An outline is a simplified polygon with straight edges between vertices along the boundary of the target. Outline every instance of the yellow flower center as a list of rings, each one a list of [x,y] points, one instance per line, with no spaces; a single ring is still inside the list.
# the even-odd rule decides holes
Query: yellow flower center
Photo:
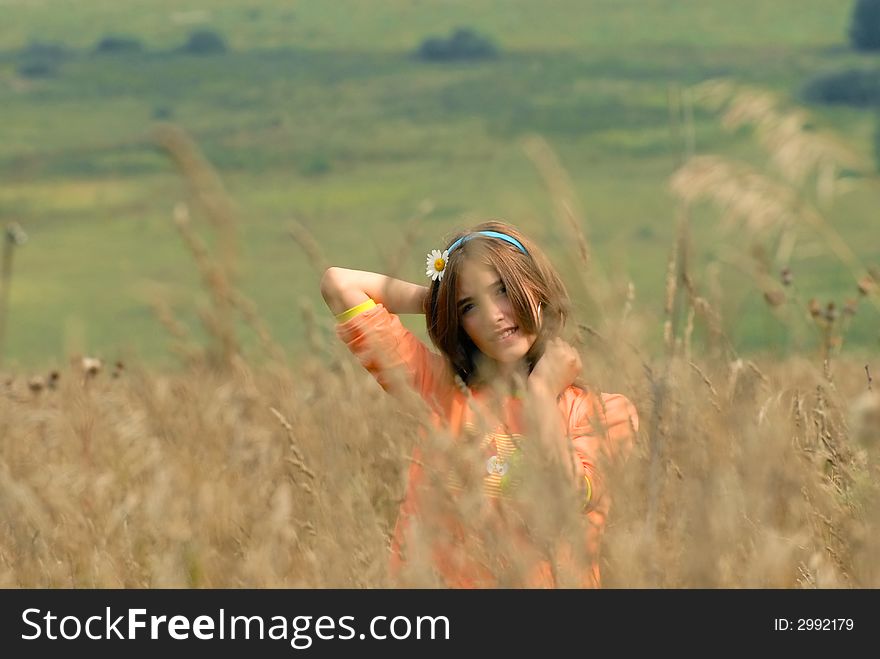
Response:
[[[445,261],[441,258],[437,258],[434,263],[434,267],[437,272],[442,271],[445,267]]]

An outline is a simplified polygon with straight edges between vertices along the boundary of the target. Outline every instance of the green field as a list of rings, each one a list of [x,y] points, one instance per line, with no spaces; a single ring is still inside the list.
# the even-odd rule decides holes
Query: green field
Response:
[[[639,310],[656,319],[656,340],[661,338],[666,260],[674,237],[675,204],[667,182],[684,149],[670,125],[669,91],[720,76],[773,90],[797,103],[800,87],[816,73],[880,62],[849,51],[845,37],[852,3],[835,0],[588,0],[366,1],[253,2],[222,0],[189,5],[164,0],[122,1],[0,0],[0,221],[19,221],[31,239],[15,253],[6,345],[7,363],[40,368],[81,350],[111,358],[132,352],[160,364],[168,360],[168,339],[147,303],[145,291],[157,284],[181,318],[194,325],[204,298],[197,271],[172,223],[172,208],[187,197],[184,181],[150,137],[158,116],[187,129],[219,172],[238,210],[242,289],[253,299],[277,339],[294,354],[304,345],[300,305],[304,301],[323,313],[317,274],[287,231],[292,218],[311,230],[331,263],[361,269],[379,269],[403,242],[402,227],[427,199],[433,204],[400,275],[418,281],[423,275],[424,255],[456,227],[488,217],[503,217],[537,237],[570,275],[570,261],[562,256],[567,238],[552,218],[553,200],[521,143],[530,134],[547,139],[573,181],[600,266],[623,291],[631,278]],[[767,309],[751,278],[722,264],[728,330],[738,349],[781,351],[792,347],[784,328]],[[791,262],[802,296],[842,302],[856,292],[847,270],[805,229]],[[876,226],[877,188],[864,183],[840,196],[826,216],[864,262],[880,265]],[[411,55],[424,37],[447,34],[455,26],[468,26],[494,38],[502,53],[496,60],[444,64],[420,62]],[[724,132],[716,115],[698,108],[695,114],[696,152],[765,162],[748,131]],[[730,249],[746,248],[739,236],[720,233],[717,212],[701,207],[694,217],[693,268],[699,285],[707,265]],[[874,116],[868,111],[815,107],[816,125],[833,130],[871,162]],[[62,44],[68,49],[55,76],[35,78],[19,76],[21,50],[34,42]],[[213,29],[227,38],[229,53],[199,57],[176,52],[192,29]],[[879,313],[862,304],[846,344],[877,350]],[[97,41],[107,35],[130,36],[144,43],[140,53],[100,55],[93,52]],[[197,217],[197,229],[210,242],[209,226]]]

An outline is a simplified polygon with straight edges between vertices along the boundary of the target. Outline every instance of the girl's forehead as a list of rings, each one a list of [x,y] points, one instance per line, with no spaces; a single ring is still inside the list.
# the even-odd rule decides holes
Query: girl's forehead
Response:
[[[460,296],[469,296],[491,286],[500,279],[500,275],[497,269],[493,266],[471,259],[463,261],[458,273],[458,288]]]

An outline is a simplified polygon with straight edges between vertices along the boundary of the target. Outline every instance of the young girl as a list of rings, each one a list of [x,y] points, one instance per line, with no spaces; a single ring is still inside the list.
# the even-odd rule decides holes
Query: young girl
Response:
[[[521,468],[524,442],[534,442],[527,450],[547,457],[570,477],[560,481],[581,499],[586,518],[586,535],[582,549],[589,558],[577,578],[578,585],[599,587],[598,548],[610,502],[600,470],[607,459],[627,454],[638,429],[638,415],[632,403],[622,395],[599,393],[577,381],[582,364],[577,351],[560,337],[571,307],[564,283],[540,248],[512,226],[492,220],[455,235],[442,250],[433,250],[427,260],[428,287],[402,281],[379,274],[333,267],[324,272],[320,292],[337,318],[337,334],[386,391],[403,394],[406,387],[416,391],[429,408],[434,426],[452,436],[465,460],[477,463],[487,501],[502,499],[514,467]],[[443,458],[417,450],[410,467],[408,485],[395,528],[392,546],[392,573],[399,578],[406,561],[414,520],[448,529],[449,540],[433,544],[432,563],[443,582],[450,587],[498,586],[492,567],[468,557],[471,536],[453,523],[423,518],[430,515],[426,470]],[[571,550],[567,558],[539,556],[526,560],[526,586],[558,586],[557,561],[571,561]],[[433,352],[403,326],[396,314],[425,313],[429,337],[440,353]],[[501,513],[482,519],[490,528],[528,540],[528,523],[510,524]],[[481,449],[479,457],[465,449],[476,434]],[[524,550],[508,560],[523,565]],[[525,412],[532,410],[531,424],[526,424]]]

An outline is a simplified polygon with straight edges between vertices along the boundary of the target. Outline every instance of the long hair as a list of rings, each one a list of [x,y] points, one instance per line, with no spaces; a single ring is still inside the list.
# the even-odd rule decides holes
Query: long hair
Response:
[[[463,236],[480,231],[496,231],[506,234],[519,241],[526,249],[527,255],[511,244],[501,239],[477,235],[465,241],[450,254],[443,278],[432,282],[424,306],[428,334],[432,342],[449,360],[455,373],[470,387],[481,380],[478,368],[481,353],[464,330],[458,303],[460,273],[462,265],[469,258],[496,269],[506,289],[517,323],[526,334],[537,334],[537,339],[525,356],[529,374],[543,354],[547,342],[560,334],[571,311],[571,302],[561,278],[544,253],[537,245],[511,225],[495,220],[482,223],[468,230],[455,233],[446,244],[446,249]]]

